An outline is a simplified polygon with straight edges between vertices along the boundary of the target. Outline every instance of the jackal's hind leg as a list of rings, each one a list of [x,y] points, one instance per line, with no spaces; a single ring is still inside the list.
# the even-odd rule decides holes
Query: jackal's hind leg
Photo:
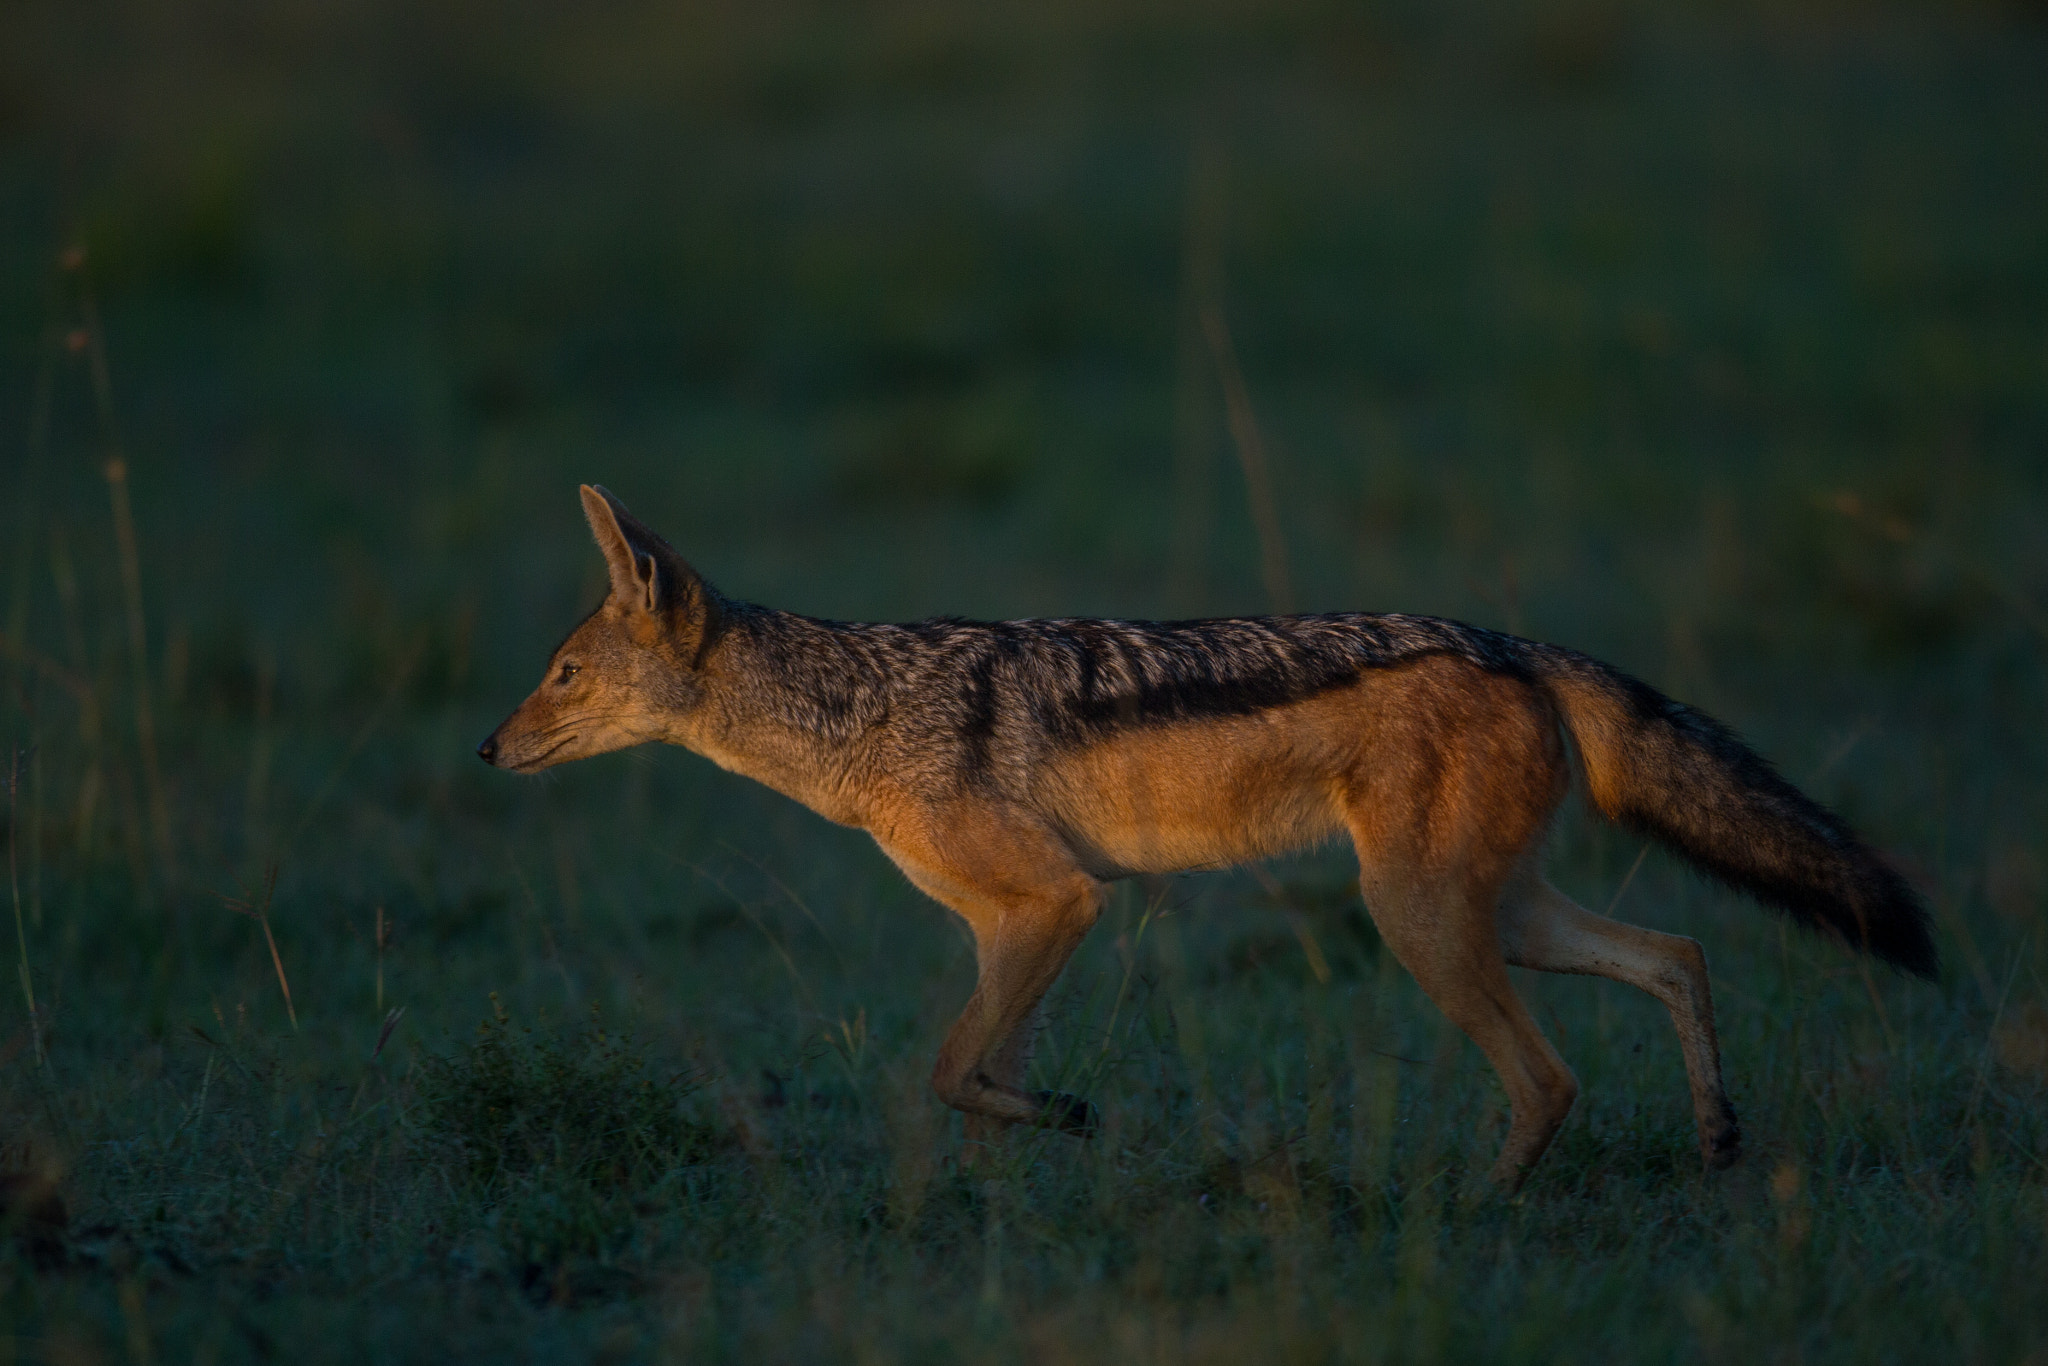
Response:
[[[1489,1179],[1511,1193],[1546,1150],[1577,1099],[1578,1082],[1536,1024],[1508,978],[1492,916],[1493,898],[1479,889],[1457,886],[1449,878],[1417,884],[1382,876],[1368,863],[1362,881],[1367,907],[1384,941],[1433,1002],[1474,1041],[1498,1073],[1511,1102],[1510,1129]]]
[[[1633,985],[1661,1001],[1670,1013],[1681,1045],[1693,1101],[1703,1162],[1709,1171],[1728,1166],[1740,1155],[1740,1130],[1724,1088],[1704,953],[1697,941],[1634,926],[1588,912],[1538,876],[1516,885],[1503,899],[1500,917],[1502,944],[1510,963],[1543,971],[1602,976]]]

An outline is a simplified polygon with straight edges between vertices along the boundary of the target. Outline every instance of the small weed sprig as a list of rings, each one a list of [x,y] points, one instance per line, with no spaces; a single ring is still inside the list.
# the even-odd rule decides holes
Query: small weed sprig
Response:
[[[494,992],[492,1016],[480,1023],[473,1043],[451,1056],[423,1056],[413,1072],[421,1152],[452,1179],[463,1198],[478,1202],[506,1258],[528,1288],[561,1298],[569,1281],[603,1270],[630,1239],[646,1196],[679,1168],[700,1162],[711,1152],[710,1132],[681,1113],[680,1101],[704,1081],[694,1070],[658,1078],[630,1037],[605,1031],[595,1012],[582,1028],[517,1028]]]
[[[461,1153],[473,1181],[490,1192],[536,1174],[557,1174],[575,1180],[606,1179],[631,1185],[697,1153],[704,1135],[679,1112],[678,1102],[703,1082],[696,1073],[684,1070],[662,1082],[649,1074],[645,1055],[629,1036],[605,1031],[595,1012],[583,1027],[553,1030],[516,1027],[495,992],[491,995],[493,1015],[481,1022],[469,1047],[451,1056],[428,1055],[419,1062],[415,1078],[422,1103],[423,1132],[429,1145]]]

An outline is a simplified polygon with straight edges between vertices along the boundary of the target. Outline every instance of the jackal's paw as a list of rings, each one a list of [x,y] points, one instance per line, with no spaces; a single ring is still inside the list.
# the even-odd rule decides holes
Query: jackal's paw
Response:
[[[1085,1139],[1095,1137],[1100,1128],[1100,1116],[1096,1106],[1083,1099],[1066,1093],[1038,1092],[1037,1098],[1045,1114],[1047,1126]]]
[[[1735,1164],[1741,1156],[1741,1131],[1731,1113],[1714,1132],[1703,1139],[1702,1147],[1704,1168],[1710,1172],[1723,1170]]]

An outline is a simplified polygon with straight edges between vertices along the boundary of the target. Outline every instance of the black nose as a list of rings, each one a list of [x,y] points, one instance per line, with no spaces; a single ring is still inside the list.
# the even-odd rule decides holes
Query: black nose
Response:
[[[495,767],[497,759],[498,748],[494,734],[479,744],[476,751],[480,759]]]

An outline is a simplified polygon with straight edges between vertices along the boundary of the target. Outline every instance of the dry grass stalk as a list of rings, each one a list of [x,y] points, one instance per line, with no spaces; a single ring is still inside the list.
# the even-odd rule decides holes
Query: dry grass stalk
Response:
[[[372,1061],[376,1061],[405,1012],[405,1007],[399,1006],[391,1009],[384,1017],[372,1055]]]
[[[1299,943],[1312,973],[1319,984],[1327,985],[1332,979],[1332,970],[1307,918],[1294,904],[1286,887],[1263,865],[1251,864],[1248,869],[1261,887],[1285,913],[1291,930]]]
[[[254,722],[249,771],[246,785],[244,835],[245,848],[252,856],[263,846],[264,826],[263,815],[267,802],[273,751],[272,718],[277,670],[275,652],[267,643],[257,649],[255,663],[256,685]]]
[[[1178,604],[1200,606],[1209,585],[1203,571],[1214,508],[1212,432],[1201,321],[1202,306],[1219,294],[1226,163],[1215,139],[1198,135],[1192,150],[1186,202],[1176,361],[1174,455],[1175,502],[1170,576]]]
[[[85,323],[84,340],[91,367],[92,386],[109,454],[103,470],[109,489],[127,617],[137,742],[143,771],[152,834],[166,880],[175,881],[176,871],[167,799],[162,778],[151,692],[139,557],[128,487],[128,470],[116,422],[104,336],[94,294],[83,278],[85,254],[76,248],[65,255],[64,266],[81,274],[80,302]]]
[[[61,525],[53,524],[50,529],[51,577],[59,603],[67,653],[71,662],[67,674],[55,675],[63,683],[67,677],[77,682],[72,690],[79,703],[79,738],[83,753],[82,773],[77,788],[74,826],[76,850],[82,855],[90,855],[99,801],[105,778],[103,767],[105,729],[81,620],[77,577]]]
[[[126,461],[117,455],[107,461],[105,472],[110,492],[127,607],[129,646],[132,666],[136,733],[145,782],[152,834],[166,879],[175,879],[175,865],[167,803],[160,767],[149,677],[145,619],[142,604],[139,560],[128,493]]]
[[[1249,507],[1260,544],[1262,577],[1273,612],[1285,614],[1294,610],[1295,599],[1272,484],[1268,455],[1220,305],[1210,298],[1201,305],[1201,321],[1223,389],[1229,426],[1245,477]]]
[[[9,811],[8,857],[12,902],[19,952],[19,977],[29,1017],[35,1054],[39,1067],[46,1064],[38,1010],[33,989],[21,902],[18,868],[18,792],[22,753],[17,747],[11,754],[7,784]]]
[[[228,909],[256,920],[261,926],[294,1031],[298,1029],[294,1004],[288,981],[268,918],[278,874],[278,865],[273,862],[268,868],[260,901],[246,895],[241,898],[221,898]]]

